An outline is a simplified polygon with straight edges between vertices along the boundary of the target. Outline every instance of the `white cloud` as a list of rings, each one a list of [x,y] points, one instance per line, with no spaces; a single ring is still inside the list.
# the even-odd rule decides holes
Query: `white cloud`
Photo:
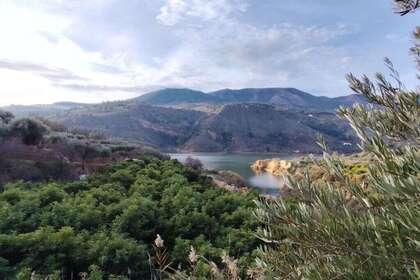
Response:
[[[88,23],[71,10],[92,9],[77,1],[62,6],[59,1],[47,0],[39,7],[14,4],[13,2],[2,2],[0,12],[0,34],[7,39],[0,46],[0,67],[4,71],[15,72],[0,76],[2,87],[1,95],[8,95],[0,103],[40,103],[67,100],[90,102],[103,100],[129,98],[159,87],[190,87],[205,90],[213,90],[226,87],[271,86],[294,86],[302,88],[301,83],[309,75],[322,73],[327,63],[336,71],[338,66],[336,55],[339,51],[333,48],[325,48],[328,42],[349,32],[344,25],[332,28],[309,27],[286,24],[259,27],[239,21],[235,15],[246,11],[247,3],[242,0],[167,0],[165,5],[161,7],[158,21],[163,24],[176,26],[171,27],[178,41],[166,54],[156,58],[152,64],[136,59],[136,46],[143,43],[122,30],[117,32],[107,32],[105,36],[101,36],[101,48],[94,50],[86,50],[67,35],[85,31],[77,29]],[[339,77],[328,73],[311,87],[320,87]],[[100,8],[106,8],[112,1],[96,1]],[[16,82],[19,78],[33,85],[32,89],[26,84]],[[322,56],[322,64],[315,59]],[[7,26],[14,26],[13,31]]]
[[[157,20],[164,25],[172,26],[187,19],[192,18],[198,20],[203,20],[205,21],[217,19],[223,19],[237,12],[245,12],[248,6],[246,2],[242,0],[214,0],[210,1],[206,0],[166,0],[166,4],[160,8],[160,13],[157,17]]]
[[[123,34],[116,34],[110,41],[109,48],[115,51],[105,57],[101,51],[88,51],[66,36],[66,32],[70,29],[76,18],[69,14],[56,13],[51,11],[59,1],[43,1],[41,6],[31,6],[21,5],[17,2],[3,1],[0,4],[0,36],[4,39],[0,45],[0,68],[2,75],[0,75],[0,105],[15,103],[17,104],[48,103],[64,100],[69,100],[89,102],[98,102],[105,99],[119,99],[132,97],[145,92],[142,87],[138,87],[137,82],[133,77],[133,72],[141,72],[144,68],[141,64],[127,65],[128,60],[123,51],[130,39]],[[95,66],[112,67],[121,71],[110,73],[94,70]],[[76,82],[80,84],[80,89],[88,88],[97,90],[73,90],[71,86]],[[115,88],[114,92],[110,93],[108,88]],[[90,85],[101,85],[96,87]]]
[[[92,102],[129,98],[159,87],[188,87],[208,91],[223,88],[293,86],[313,93],[332,96],[349,93],[343,76],[348,72],[369,73],[381,69],[381,57],[400,52],[399,58],[406,54],[406,45],[409,39],[400,39],[402,32],[394,24],[377,37],[378,42],[368,44],[367,26],[378,34],[378,25],[370,19],[367,25],[355,29],[339,22],[354,24],[352,12],[348,12],[350,19],[342,21],[331,19],[333,14],[340,15],[341,4],[323,3],[301,5],[291,0],[283,0],[291,8],[284,11],[282,4],[273,0],[262,1],[258,0],[162,0],[158,1],[140,0],[121,1],[111,0],[74,1],[54,0],[0,0],[0,104],[19,103],[49,103],[62,100]],[[328,11],[328,5],[335,6],[323,23],[314,24],[312,20],[304,21],[308,17],[315,17],[319,11]],[[293,19],[293,11],[300,7],[308,9],[311,13],[295,13],[302,18]],[[404,77],[412,68],[405,67],[401,72]],[[364,0],[355,0],[358,6],[364,4]],[[350,9],[352,5],[348,4],[343,9]]]
[[[341,48],[328,46],[333,41],[352,32],[350,28],[343,24],[327,27],[294,25],[285,23],[269,26],[258,26],[245,23],[223,11],[219,17],[202,16],[203,20],[195,20],[194,24],[181,24],[175,29],[182,43],[178,48],[165,58],[166,62],[163,66],[163,72],[167,73],[163,80],[184,86],[209,90],[227,87],[239,88],[243,87],[290,86],[311,90],[316,87],[318,93],[333,95],[337,93],[337,87],[333,88],[326,85],[336,84],[339,79],[344,80],[344,75],[352,60],[341,60],[347,53]],[[187,6],[185,1],[169,1],[161,10],[160,17],[165,16],[166,24],[180,23],[189,15],[194,14],[194,5]],[[310,89],[307,83],[308,78],[317,76],[317,80],[313,80]],[[174,13],[169,13],[166,9],[170,10]],[[215,13],[202,13],[206,15]],[[157,20],[162,21],[162,17]]]

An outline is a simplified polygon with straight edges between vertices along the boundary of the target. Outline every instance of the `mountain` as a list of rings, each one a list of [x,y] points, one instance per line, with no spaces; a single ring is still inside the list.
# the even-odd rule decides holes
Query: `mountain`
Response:
[[[26,117],[34,115],[43,117],[47,117],[64,111],[83,107],[86,105],[81,103],[67,102],[59,102],[57,103],[50,104],[44,105],[42,104],[38,105],[31,105],[27,106],[23,105],[13,105],[2,107],[3,110],[9,111],[13,113],[17,117]]]
[[[353,142],[353,137],[347,124],[339,119],[332,113],[305,114],[307,113],[278,110],[274,106],[262,104],[227,104],[219,114],[211,115],[200,123],[193,136],[182,146],[182,150],[194,152],[199,151],[211,152],[216,151],[243,152],[286,152],[297,151],[305,153],[320,151],[315,145],[317,133],[322,133],[331,147],[342,151],[348,149],[346,142]]]
[[[162,89],[164,90],[155,91],[141,96],[134,99],[136,102],[151,105],[177,105],[185,103],[218,103],[219,101],[218,97],[209,95],[203,92],[189,89]]]
[[[187,89],[165,89],[146,94],[135,99],[136,102],[144,104],[159,106],[164,106],[195,109],[199,104],[217,105],[219,106],[228,104],[247,103],[257,103],[274,105],[286,109],[314,111],[334,111],[340,106],[348,106],[356,102],[365,103],[364,99],[357,95],[352,95],[335,98],[331,98],[320,96],[315,96],[294,88],[249,88],[237,90],[226,89],[208,93]]]
[[[197,111],[191,111],[145,105],[140,105],[130,106],[125,109],[118,110],[114,110],[100,106],[93,106],[80,110],[66,113],[53,119],[60,122],[69,127],[76,127],[102,131],[108,135],[116,138],[120,138],[135,143],[140,143],[148,146],[157,147],[163,150],[173,149],[187,140],[193,132],[195,127],[207,114]]]
[[[334,98],[320,97],[292,88],[265,88],[261,89],[222,90],[208,93],[187,89],[166,89],[157,91],[129,100],[96,104],[60,103],[49,105],[21,106],[10,106],[5,108],[20,117],[27,115],[38,115],[60,122],[69,127],[84,128],[101,131],[109,136],[157,148],[166,151],[217,152],[293,152],[298,150],[303,153],[318,152],[316,144],[316,133],[323,133],[331,148],[340,151],[352,151],[356,148],[350,128],[345,122],[338,119],[333,112],[340,106],[349,106],[357,102],[365,103],[363,99],[356,95]]]
[[[353,94],[354,95],[350,95],[339,97],[337,97],[332,99],[332,103],[336,105],[336,107],[341,106],[347,107],[351,106],[356,103],[364,104],[366,105],[367,104],[367,100],[362,96],[361,95]]]
[[[105,102],[101,105],[108,104],[111,110],[116,108],[117,103],[119,108],[128,107],[137,104],[201,111],[209,113],[217,113],[221,111],[224,105],[246,103],[256,103],[273,105],[280,108],[290,110],[303,110],[309,112],[334,112],[339,106],[350,106],[355,103],[366,104],[366,100],[362,97],[358,95],[351,95],[333,98],[312,95],[294,88],[252,88],[235,90],[227,89],[206,93],[197,90],[185,89],[169,88],[152,92],[129,100],[114,102]],[[46,117],[65,111],[82,109],[86,106],[90,107],[93,105],[69,102],[61,102],[48,105],[32,105],[28,106],[18,105],[12,105],[1,108],[12,112],[18,117],[22,117],[36,115]]]
[[[251,88],[247,89],[233,90],[227,89],[209,93],[213,96],[216,96],[225,102],[236,103],[257,103],[277,105],[289,109],[307,109],[322,110],[327,109],[331,111],[330,98],[324,97],[318,97],[302,91],[292,88],[266,88],[260,89]]]
[[[323,133],[332,148],[342,151],[351,151],[354,147],[343,143],[354,142],[353,137],[347,124],[339,119],[332,113],[308,113],[293,111],[281,110],[271,105],[247,103],[225,105],[219,113],[211,114],[193,110],[185,110],[138,104],[130,106],[120,110],[110,110],[98,105],[75,111],[71,111],[59,116],[55,116],[55,120],[60,122],[67,126],[99,130],[110,136],[153,147],[166,151],[213,152],[293,152],[297,150],[301,152],[318,152],[319,150],[316,145],[316,133]]]

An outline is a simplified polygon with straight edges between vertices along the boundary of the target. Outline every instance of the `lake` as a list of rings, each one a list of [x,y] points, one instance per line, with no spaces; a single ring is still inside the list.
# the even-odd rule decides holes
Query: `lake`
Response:
[[[276,195],[282,182],[281,178],[266,173],[255,175],[249,166],[257,160],[275,158],[288,159],[292,159],[296,157],[296,155],[287,155],[275,154],[271,155],[265,154],[230,154],[208,153],[183,153],[181,154],[169,154],[171,158],[179,160],[180,162],[184,162],[189,157],[198,159],[202,162],[205,169],[216,170],[229,170],[240,174],[246,181],[248,185],[256,189],[263,194]]]

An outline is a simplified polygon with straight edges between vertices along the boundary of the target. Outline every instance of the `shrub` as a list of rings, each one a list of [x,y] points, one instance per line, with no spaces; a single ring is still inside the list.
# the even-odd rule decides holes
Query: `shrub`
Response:
[[[185,165],[192,168],[196,170],[201,170],[203,169],[203,165],[201,161],[199,159],[195,159],[191,157],[187,157],[185,161]]]
[[[236,186],[234,187],[242,188],[246,187],[246,184],[244,178],[238,174],[234,172],[230,171],[219,171],[218,174],[219,175],[222,177],[223,181],[229,185]]]
[[[188,262],[183,256],[188,256],[189,246],[195,246],[200,255],[217,262],[224,249],[233,257],[241,259],[244,264],[250,264],[253,258],[252,253],[259,243],[253,234],[257,226],[252,217],[253,201],[257,195],[231,193],[214,186],[198,173],[194,176],[189,175],[192,170],[175,161],[145,157],[138,161],[125,161],[112,165],[80,182],[66,183],[24,183],[8,184],[0,194],[0,275],[6,275],[6,279],[16,279],[18,274],[24,278],[36,271],[35,276],[43,278],[58,271],[67,279],[82,273],[87,276],[102,275],[104,279],[118,276],[133,279],[146,279],[150,277],[150,266],[148,254],[152,254],[152,243],[157,233],[161,234],[168,252],[173,258],[173,265],[185,267]]]
[[[16,121],[11,124],[10,130],[13,135],[20,136],[24,144],[29,145],[36,145],[40,143],[43,139],[44,135],[48,132],[48,128],[40,122],[34,119],[24,118],[25,119],[20,119]]]
[[[10,123],[11,120],[14,119],[14,115],[10,112],[6,111],[4,111],[0,109],[0,125],[1,123],[6,124]]]

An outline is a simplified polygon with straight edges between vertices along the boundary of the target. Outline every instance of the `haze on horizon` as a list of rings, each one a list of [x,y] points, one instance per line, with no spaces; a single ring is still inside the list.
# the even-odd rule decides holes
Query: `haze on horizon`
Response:
[[[339,96],[350,94],[344,75],[349,72],[371,75],[379,70],[385,70],[382,59],[389,56],[400,73],[403,81],[412,86],[416,80],[414,64],[406,49],[412,40],[409,31],[416,27],[416,15],[401,17],[391,12],[392,4],[379,0],[355,0],[351,1],[319,0],[296,1],[292,0],[158,0],[154,1],[140,0],[119,1],[115,0],[66,1],[60,0],[2,0],[0,7],[0,105],[17,104],[41,104],[61,101],[94,102],[131,98],[159,88],[170,87],[184,87],[207,91],[226,88],[265,87],[294,87],[316,95]]]

